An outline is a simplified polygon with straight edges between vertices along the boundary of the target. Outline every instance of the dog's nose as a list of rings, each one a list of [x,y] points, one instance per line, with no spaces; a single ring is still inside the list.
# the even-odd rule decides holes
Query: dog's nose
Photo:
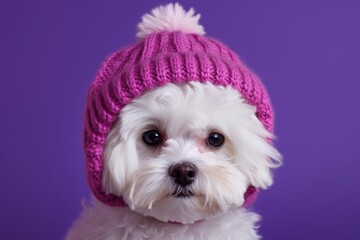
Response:
[[[182,186],[185,186],[191,184],[194,180],[196,176],[198,171],[195,165],[192,164],[187,162],[182,162],[184,163],[179,163],[172,165],[169,169],[169,175],[174,178],[174,182]]]

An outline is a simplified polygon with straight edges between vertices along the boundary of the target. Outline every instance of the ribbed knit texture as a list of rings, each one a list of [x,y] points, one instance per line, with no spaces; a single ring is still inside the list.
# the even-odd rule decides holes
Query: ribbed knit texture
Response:
[[[87,178],[93,192],[98,199],[107,204],[114,206],[124,206],[125,204],[121,197],[110,194],[105,194],[102,188],[101,181],[103,162],[103,151],[106,138],[111,128],[116,121],[123,107],[148,90],[170,83],[182,83],[191,81],[208,82],[221,86],[230,86],[239,91],[249,104],[256,106],[258,118],[269,131],[273,131],[273,115],[271,103],[264,87],[256,75],[247,68],[231,50],[216,40],[194,34],[187,34],[180,32],[159,32],[150,34],[142,41],[132,46],[123,49],[115,53],[104,62],[89,90],[87,101],[83,141],[86,158]]]

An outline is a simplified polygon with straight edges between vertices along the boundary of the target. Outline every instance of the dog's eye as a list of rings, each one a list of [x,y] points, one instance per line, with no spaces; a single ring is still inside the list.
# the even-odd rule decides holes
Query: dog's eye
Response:
[[[155,146],[161,144],[163,140],[161,134],[156,130],[148,130],[150,131],[146,131],[143,135],[142,138],[145,144],[149,145],[150,146]]]
[[[222,146],[225,140],[224,136],[222,134],[215,132],[211,132],[213,133],[210,133],[207,139],[207,144],[208,146],[218,148]]]

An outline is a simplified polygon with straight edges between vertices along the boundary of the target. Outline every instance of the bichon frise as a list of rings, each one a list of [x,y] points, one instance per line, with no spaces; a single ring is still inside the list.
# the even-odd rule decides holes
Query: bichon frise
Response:
[[[81,216],[74,224],[65,239],[72,240],[167,239],[259,239],[256,229],[259,218],[257,214],[247,211],[244,207],[259,189],[265,189],[273,183],[271,170],[281,164],[281,156],[271,144],[273,117],[271,105],[264,87],[255,75],[243,65],[234,53],[216,40],[205,38],[202,26],[198,25],[199,15],[195,15],[193,10],[186,12],[176,3],[155,9],[143,17],[143,22],[139,24],[138,43],[122,50],[112,56],[105,62],[89,92],[84,133],[84,146],[87,158],[88,181],[95,196],[90,206],[85,207]]]

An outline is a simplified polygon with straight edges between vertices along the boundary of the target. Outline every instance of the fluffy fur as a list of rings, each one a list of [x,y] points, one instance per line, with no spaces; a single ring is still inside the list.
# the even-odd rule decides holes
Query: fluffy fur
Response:
[[[257,214],[249,212],[242,208],[233,209],[222,215],[213,217],[206,220],[191,224],[181,225],[162,222],[150,217],[146,217],[133,211],[128,208],[116,208],[108,206],[95,200],[91,206],[86,206],[80,218],[74,224],[66,239],[71,240],[141,240],[145,239],[160,240],[177,240],[181,239],[192,240],[217,240],[221,239],[228,240],[232,239],[241,240],[251,240],[260,238],[256,231],[257,228],[256,223],[260,218]]]
[[[246,211],[242,206],[244,202],[244,193],[249,185],[264,189],[272,184],[271,169],[277,167],[281,162],[281,156],[268,140],[274,137],[263,126],[255,116],[256,109],[245,102],[239,93],[230,87],[222,87],[196,82],[180,85],[169,84],[146,93],[129,104],[121,111],[119,119],[108,135],[104,153],[103,186],[106,192],[122,196],[129,206],[124,208],[114,208],[95,201],[93,205],[85,208],[81,218],[77,221],[66,239],[208,239],[259,239],[256,230],[256,223],[259,219],[258,215]],[[199,169],[195,180],[191,185],[180,188],[169,175],[169,168],[174,164],[186,161],[193,164]],[[163,143],[156,147],[148,147],[142,139],[143,133],[153,129],[159,130],[163,137]],[[225,138],[224,145],[217,149],[207,146],[206,141],[209,134],[214,131],[223,134]],[[187,197],[174,197],[173,193],[178,191],[190,191],[194,195]],[[169,222],[182,223],[175,224]]]

